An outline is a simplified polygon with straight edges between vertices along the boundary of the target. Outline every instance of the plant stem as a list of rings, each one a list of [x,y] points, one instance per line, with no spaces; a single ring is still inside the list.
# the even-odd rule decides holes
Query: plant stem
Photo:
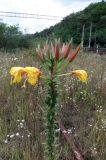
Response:
[[[47,84],[47,95],[45,103],[46,103],[46,110],[45,114],[46,122],[46,148],[47,156],[47,160],[56,160],[55,157],[55,121],[54,123],[55,119],[55,110],[56,102],[57,94],[56,83],[54,79],[54,72],[53,63],[51,66],[51,76]]]

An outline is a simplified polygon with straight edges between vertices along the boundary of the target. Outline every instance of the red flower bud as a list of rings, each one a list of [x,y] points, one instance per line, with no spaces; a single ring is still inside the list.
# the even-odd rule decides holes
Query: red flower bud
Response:
[[[81,48],[81,45],[77,46],[77,47],[71,54],[69,58],[69,62],[72,62]]]
[[[60,45],[56,44],[55,49],[55,60],[58,61],[60,56],[59,51],[59,46]]]
[[[64,58],[67,58],[71,49],[71,43],[67,44],[66,48],[63,54]]]

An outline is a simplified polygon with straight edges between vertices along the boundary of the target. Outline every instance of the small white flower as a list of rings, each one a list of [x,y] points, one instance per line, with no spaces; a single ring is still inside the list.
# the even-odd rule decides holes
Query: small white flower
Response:
[[[28,139],[30,136],[30,134],[28,134]]]
[[[89,124],[90,127],[92,127],[92,124]]]
[[[71,134],[73,133],[69,131],[66,133]]]
[[[13,134],[9,136],[11,137],[9,138],[12,138],[16,135]]]
[[[23,119],[20,121],[24,123],[26,121]]]
[[[7,138],[4,142],[6,145],[8,142]]]
[[[17,59],[15,56],[14,61],[18,59],[18,57]]]
[[[24,128],[24,124],[22,123],[20,123],[20,128]]]
[[[56,129],[56,132],[60,132],[61,131],[60,127],[59,129]]]
[[[19,133],[17,131],[16,136],[19,136]]]
[[[64,133],[67,133],[67,131],[65,130],[61,131]]]

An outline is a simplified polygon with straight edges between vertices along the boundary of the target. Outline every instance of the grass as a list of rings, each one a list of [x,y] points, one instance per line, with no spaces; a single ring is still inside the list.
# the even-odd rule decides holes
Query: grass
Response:
[[[58,159],[65,160],[74,160],[75,158],[72,153],[72,146],[73,142],[81,152],[84,157],[84,160],[106,160],[106,95],[106,55],[102,56],[91,53],[80,53],[72,64],[71,63],[66,72],[76,69],[85,69],[89,75],[88,84],[83,84],[76,79],[72,77],[66,77],[60,78],[60,81],[58,85],[59,95],[58,102],[57,106],[58,110],[57,116],[62,122],[65,126],[71,137],[70,140],[71,145],[70,148],[63,136],[61,134],[58,142],[59,148]],[[6,53],[0,53],[0,158],[4,160],[44,160],[44,127],[42,115],[43,115],[44,103],[44,97],[45,93],[42,82],[41,82],[33,88],[32,86],[29,86],[25,89],[21,89],[21,84],[10,86],[10,78],[9,71],[12,66],[35,66],[40,68],[40,64],[36,59],[36,55],[35,55],[28,51],[24,51],[21,53],[12,54]]]

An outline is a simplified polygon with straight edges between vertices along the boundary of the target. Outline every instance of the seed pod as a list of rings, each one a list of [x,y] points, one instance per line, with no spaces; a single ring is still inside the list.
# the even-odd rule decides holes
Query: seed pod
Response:
[[[76,49],[72,52],[69,58],[69,62],[72,62],[78,53],[81,48],[81,44],[79,45],[78,45]]]

